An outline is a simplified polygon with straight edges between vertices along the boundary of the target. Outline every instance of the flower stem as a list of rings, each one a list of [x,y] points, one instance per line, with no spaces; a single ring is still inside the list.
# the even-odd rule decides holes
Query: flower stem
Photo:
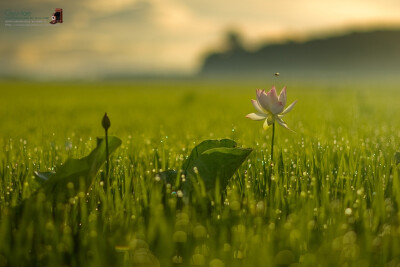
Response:
[[[271,149],[271,154],[270,158],[271,160],[269,166],[269,175],[266,177],[267,181],[268,194],[270,195],[271,193],[272,182],[273,168],[274,170],[273,163],[273,153],[274,145],[275,127],[275,123],[273,123],[272,126],[272,132]]]
[[[272,133],[271,148],[271,164],[273,161],[273,157],[274,143],[275,127],[275,123],[273,123],[272,125],[273,129],[272,127]]]
[[[105,129],[105,133],[106,149],[106,176],[108,180],[109,178],[109,156],[108,141],[108,129]]]

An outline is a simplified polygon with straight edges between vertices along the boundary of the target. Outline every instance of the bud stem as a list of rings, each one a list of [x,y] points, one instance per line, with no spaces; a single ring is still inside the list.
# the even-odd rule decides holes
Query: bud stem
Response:
[[[108,180],[109,178],[109,156],[108,141],[108,129],[105,129],[105,133],[106,149],[106,176]]]
[[[110,126],[111,125],[110,120],[106,112],[102,120],[102,125],[105,130],[105,134],[106,148],[106,173],[107,181],[109,178],[109,158],[108,141],[108,129]]]

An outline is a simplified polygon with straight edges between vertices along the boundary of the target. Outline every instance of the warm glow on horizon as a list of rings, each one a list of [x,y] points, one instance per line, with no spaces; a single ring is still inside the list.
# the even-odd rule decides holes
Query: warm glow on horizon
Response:
[[[202,57],[208,52],[221,46],[224,39],[224,33],[230,29],[237,29],[242,35],[246,44],[253,49],[265,42],[274,42],[289,39],[304,40],[310,37],[328,35],[353,30],[367,30],[371,28],[387,28],[400,26],[400,2],[392,0],[376,1],[371,0],[331,1],[306,0],[296,1],[271,1],[249,0],[244,5],[242,1],[222,0],[218,1],[204,0],[135,0],[67,2],[42,0],[31,3],[26,0],[15,3],[0,3],[1,12],[7,9],[28,9],[41,15],[46,14],[55,7],[62,7],[64,11],[64,23],[56,28],[46,27],[7,27],[2,23],[3,36],[0,53],[3,59],[0,75],[16,73],[42,77],[49,76],[60,76],[69,77],[90,75],[96,77],[107,74],[180,73],[186,74],[195,73],[201,64]],[[55,58],[63,64],[57,68],[49,70],[49,65]]]

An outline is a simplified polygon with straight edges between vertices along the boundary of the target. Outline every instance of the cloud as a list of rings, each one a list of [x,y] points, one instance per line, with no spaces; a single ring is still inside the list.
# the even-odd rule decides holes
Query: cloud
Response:
[[[116,9],[112,12],[102,12],[103,8],[97,7],[101,11],[92,13],[87,10],[91,7],[70,10],[65,8],[66,22],[58,26],[57,30],[51,29],[34,29],[39,35],[28,34],[20,37],[26,41],[13,43],[9,41],[8,46],[16,47],[11,60],[15,69],[22,73],[37,75],[56,76],[57,72],[62,76],[85,75],[101,75],[102,73],[123,71],[128,72],[193,72],[197,59],[195,55],[199,54],[210,39],[206,36],[208,30],[205,22],[193,16],[189,10],[179,4],[173,5],[166,5],[159,1],[146,2],[136,2],[123,9]]]
[[[378,2],[374,0],[339,0],[335,1],[303,0],[296,1],[288,0],[275,1],[255,0],[244,1],[234,0],[119,0],[114,1],[98,0],[89,0],[85,1],[71,0],[67,2],[58,0],[21,0],[14,2],[2,1],[1,8],[18,7],[28,8],[41,14],[50,14],[54,7],[64,8],[64,23],[55,27],[29,27],[18,29],[4,29],[4,41],[0,45],[0,55],[4,60],[0,64],[0,72],[28,73],[45,76],[102,75],[108,72],[195,72],[200,63],[198,59],[206,49],[221,42],[221,36],[227,29],[238,28],[250,44],[256,45],[262,39],[281,39],[290,36],[300,37],[312,33],[345,28],[349,25],[369,27],[371,24],[382,23],[388,24],[399,23],[400,2],[393,0],[383,0]],[[53,62],[63,62],[55,68]]]
[[[113,1],[107,0],[85,0],[87,1],[83,1],[83,5],[89,9],[90,11],[95,12],[108,13],[108,14],[112,13],[117,12],[126,8],[128,8],[138,3],[140,1],[138,0],[111,0]]]

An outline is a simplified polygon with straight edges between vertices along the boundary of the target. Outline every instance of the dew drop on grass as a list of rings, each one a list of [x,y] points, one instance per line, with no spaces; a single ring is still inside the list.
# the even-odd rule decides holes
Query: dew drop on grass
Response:
[[[71,190],[74,189],[74,184],[71,182],[70,182],[67,184],[67,188]]]
[[[183,258],[181,256],[177,255],[175,255],[174,257],[173,255],[172,262],[175,264],[182,264],[183,262]]]
[[[263,201],[259,201],[258,203],[257,201],[256,208],[257,213],[261,213],[260,214],[264,212],[264,203]]]
[[[202,225],[198,224],[200,225],[195,226],[193,229],[193,236],[197,239],[202,239],[206,237],[207,236],[207,232],[206,228]]]
[[[228,243],[224,243],[223,248],[224,252],[229,252],[231,249],[231,245]]]
[[[206,261],[204,256],[201,254],[194,254],[191,259],[191,265],[196,266],[204,266]]]
[[[225,265],[223,261],[219,259],[213,259],[212,261],[211,259],[209,266],[212,267],[225,267]]]
[[[180,243],[185,243],[187,240],[187,233],[183,231],[179,230],[180,231],[176,231],[173,235],[172,238],[173,242]]]
[[[352,209],[350,208],[346,208],[345,213],[346,215],[350,216],[352,213]]]

